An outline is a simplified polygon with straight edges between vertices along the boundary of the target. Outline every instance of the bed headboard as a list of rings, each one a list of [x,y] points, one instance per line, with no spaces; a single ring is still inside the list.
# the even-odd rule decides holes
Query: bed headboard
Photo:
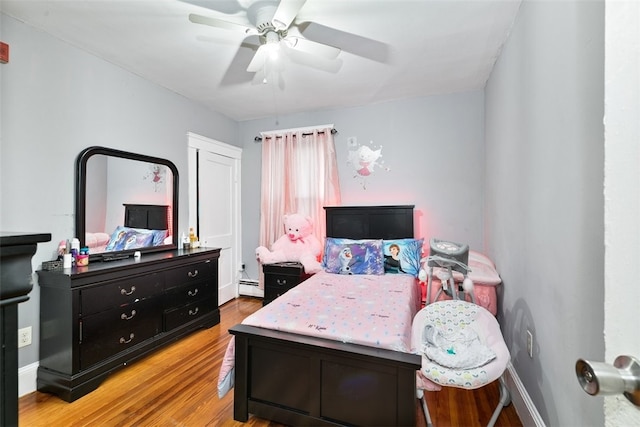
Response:
[[[360,239],[387,239],[414,238],[414,225],[413,221],[414,205],[399,205],[397,206],[351,206],[325,207],[326,215],[326,237]]]
[[[165,230],[169,228],[169,206],[164,205],[124,204],[125,210],[124,226],[134,228],[156,230]]]

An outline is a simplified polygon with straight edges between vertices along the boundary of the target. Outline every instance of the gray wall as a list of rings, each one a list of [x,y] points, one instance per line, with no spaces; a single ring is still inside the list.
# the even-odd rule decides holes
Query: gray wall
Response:
[[[179,230],[188,229],[187,132],[191,131],[230,143],[237,140],[237,123],[143,79],[27,26],[5,15],[0,15],[3,42],[10,44],[11,54],[10,62],[1,66],[2,109],[1,114],[0,179],[1,201],[0,228],[4,231],[27,231],[52,233],[52,241],[39,246],[33,261],[33,268],[38,270],[42,261],[53,259],[58,241],[74,237],[74,167],[76,157],[81,150],[93,144],[171,159],[181,174],[180,189]],[[19,367],[38,361],[39,313],[39,290],[36,283],[29,301],[19,305],[19,327],[33,326],[33,345],[19,349]]]
[[[574,366],[577,358],[604,361],[604,313],[604,212],[603,183],[604,147],[603,143],[604,87],[604,4],[596,1],[545,2],[525,1],[522,6],[509,39],[494,69],[486,89],[486,219],[485,236],[490,255],[498,265],[504,283],[500,317],[513,365],[545,423],[550,426],[604,425],[603,399],[588,396],[579,386],[575,376]],[[533,331],[535,342],[533,360],[526,353],[525,329]]]
[[[365,205],[416,204],[415,235],[426,238],[435,237],[469,243],[472,249],[483,251],[482,241],[484,174],[484,97],[482,92],[467,93],[397,101],[368,106],[278,117],[276,124],[273,119],[249,121],[240,123],[240,137],[244,144],[242,185],[243,227],[243,260],[251,277],[257,278],[258,268],[254,253],[258,245],[260,200],[261,144],[252,141],[262,131],[319,125],[333,123],[338,131],[335,140],[343,205]],[[359,144],[370,145],[377,150],[382,145],[382,158],[385,168],[376,169],[363,186],[348,161],[349,141],[354,136]]]

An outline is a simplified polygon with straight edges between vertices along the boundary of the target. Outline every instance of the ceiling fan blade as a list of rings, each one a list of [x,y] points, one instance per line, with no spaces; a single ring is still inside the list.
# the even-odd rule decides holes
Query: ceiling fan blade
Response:
[[[285,44],[285,49],[287,57],[290,61],[300,65],[311,67],[320,70],[332,73],[338,72],[342,66],[342,60],[337,58],[335,59],[327,59],[320,56],[309,53],[299,49],[286,47]]]
[[[288,28],[291,24],[300,10],[306,2],[306,0],[281,0],[272,20],[272,23],[277,30],[284,30]]]
[[[189,20],[193,23],[205,25],[217,28],[220,28],[235,31],[240,31],[248,35],[257,35],[258,31],[254,28],[249,27],[231,22],[222,20],[215,18],[208,17],[196,14],[189,14]]]
[[[248,66],[246,70],[248,72],[257,72],[264,68],[265,59],[267,58],[267,52],[266,45],[261,45],[256,52]]]
[[[255,44],[251,42],[254,37],[250,37],[242,42],[238,48],[234,57],[220,82],[220,86],[232,86],[250,83],[252,79],[253,75],[249,73],[245,72],[246,67],[253,57],[259,46],[259,42]]]
[[[261,69],[256,72],[255,73],[251,82],[252,85],[256,85],[265,84],[267,83],[266,76],[264,69]]]
[[[285,39],[288,44],[288,47],[295,49],[314,55],[320,56],[328,60],[336,59],[342,49],[339,48],[299,37],[293,37],[289,36]]]
[[[230,15],[240,12],[242,12],[245,10],[240,4],[238,0],[217,0],[213,1],[209,0],[178,0],[185,3],[212,10],[218,12]]]
[[[303,22],[295,24],[302,35],[307,39],[320,41],[325,44],[330,45],[339,45],[343,51],[381,63],[388,63],[391,59],[391,47],[384,43],[379,41],[343,31],[314,22]]]

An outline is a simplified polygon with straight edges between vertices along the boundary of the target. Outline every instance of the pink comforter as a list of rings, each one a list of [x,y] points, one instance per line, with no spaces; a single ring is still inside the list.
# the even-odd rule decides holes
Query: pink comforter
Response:
[[[245,319],[243,324],[310,336],[404,352],[411,352],[411,335],[412,321],[420,306],[420,290],[416,277],[404,274],[366,275],[342,275],[320,272]],[[232,386],[234,343],[233,337],[227,349],[220,373],[218,386],[219,396],[224,396]]]

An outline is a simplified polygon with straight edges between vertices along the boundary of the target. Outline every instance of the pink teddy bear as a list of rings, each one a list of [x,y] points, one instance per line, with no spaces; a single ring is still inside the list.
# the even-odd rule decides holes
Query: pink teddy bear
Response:
[[[283,216],[286,233],[273,243],[271,251],[262,245],[256,249],[256,258],[261,264],[266,264],[291,261],[300,262],[304,267],[305,272],[309,274],[313,274],[322,270],[322,266],[318,261],[318,256],[321,254],[322,248],[320,241],[313,235],[313,224],[311,218],[297,213]]]

